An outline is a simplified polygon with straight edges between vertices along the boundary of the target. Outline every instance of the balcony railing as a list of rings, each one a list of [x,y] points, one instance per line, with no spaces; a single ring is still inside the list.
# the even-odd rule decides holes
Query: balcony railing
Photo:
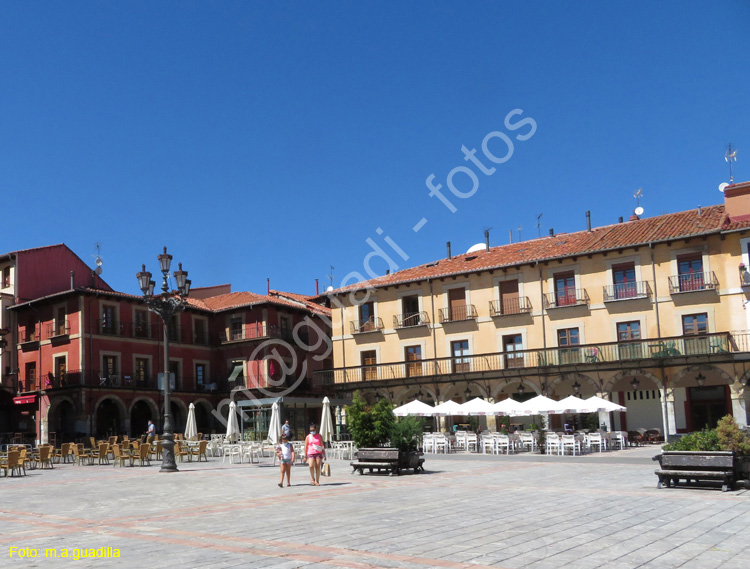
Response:
[[[650,298],[652,293],[650,285],[647,281],[635,281],[633,282],[608,285],[603,287],[603,296],[604,302],[608,302],[637,299]]]
[[[514,298],[508,298],[500,300],[490,301],[490,312],[491,316],[498,316],[513,315],[529,313],[532,311],[532,306],[528,297],[518,297]]]
[[[395,329],[429,325],[430,321],[427,313],[422,311],[423,312],[410,312],[393,316],[393,320]]]
[[[67,335],[70,333],[70,325],[67,320],[63,322],[53,322],[47,323],[46,328],[46,334],[49,338]]]
[[[586,306],[589,304],[590,300],[586,289],[567,289],[564,293],[552,292],[543,296],[544,306],[545,309],[551,309],[578,306]]]
[[[469,304],[467,305],[460,305],[447,307],[439,310],[439,319],[441,323],[455,322],[469,320],[477,319],[477,312],[474,305]]]
[[[696,273],[677,275],[669,277],[669,284],[670,294],[675,294],[711,290],[717,290],[719,286],[718,280],[714,272],[707,272],[703,273]]]
[[[39,335],[37,331],[36,327],[27,327],[27,328],[19,330],[19,342],[22,343],[31,342],[35,342],[39,340]]]
[[[401,380],[414,377],[496,372],[502,377],[503,370],[511,370],[512,377],[517,377],[519,368],[530,368],[529,374],[540,373],[535,368],[574,366],[579,369],[589,366],[594,370],[601,367],[621,369],[624,362],[628,361],[639,367],[646,367],[673,358],[718,355],[750,351],[750,331],[731,333],[726,332],[695,336],[686,336],[570,346],[542,349],[529,349],[506,352],[422,360],[417,362],[409,361],[342,368],[316,372],[316,382],[325,385],[383,380]]]
[[[122,336],[124,335],[124,327],[121,323],[116,320],[106,319],[101,319],[97,321],[97,326],[98,330],[101,335]]]
[[[223,343],[267,338],[276,334],[276,326],[267,326],[266,322],[254,322],[252,323],[246,323],[240,328],[236,327],[223,331],[220,335],[220,342]]]
[[[382,331],[384,329],[384,325],[382,319],[378,317],[371,317],[364,321],[356,320],[350,322],[350,330],[352,334],[356,334],[374,332]]]

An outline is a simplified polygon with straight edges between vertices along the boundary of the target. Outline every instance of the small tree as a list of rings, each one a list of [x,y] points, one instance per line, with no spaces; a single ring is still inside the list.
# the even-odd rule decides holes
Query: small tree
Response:
[[[721,449],[733,452],[740,455],[750,455],[750,441],[745,433],[741,431],[733,416],[727,415],[718,421],[716,432]]]
[[[382,446],[389,441],[395,422],[395,418],[392,412],[393,405],[385,399],[380,399],[374,406],[368,406],[358,390],[353,396],[352,404],[346,407],[347,425],[355,445],[359,448],[368,448]]]

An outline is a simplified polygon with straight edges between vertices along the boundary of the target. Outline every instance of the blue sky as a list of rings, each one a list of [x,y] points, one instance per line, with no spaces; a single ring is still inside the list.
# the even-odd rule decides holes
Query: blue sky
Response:
[[[635,208],[634,192],[642,187],[645,216],[721,203],[718,185],[729,178],[723,155],[728,142],[739,149],[734,181],[750,180],[750,75],[748,71],[750,2],[518,3],[246,2],[0,3],[0,189],[3,199],[1,252],[63,242],[91,264],[100,242],[106,280],[119,291],[139,293],[134,275],[143,263],[156,273],[156,256],[164,245],[185,266],[195,287],[231,282],[234,290],[264,291],[269,276],[272,288],[312,294],[316,277],[324,290],[331,264],[336,287],[352,271],[363,273],[369,238],[385,249],[401,269],[442,257],[449,239],[457,253],[482,240],[484,229],[491,227],[491,245],[506,244],[513,228],[514,240],[536,238],[539,213],[542,234],[585,229],[585,211],[590,209],[594,226],[612,223]],[[513,156],[500,165],[482,158],[482,141],[489,133],[526,134],[529,129],[507,130],[504,119],[514,108],[536,121],[537,131],[527,140],[515,140]],[[424,185],[429,175],[445,189],[449,171],[471,165],[477,178],[476,192],[464,199],[451,197],[457,210],[452,214]],[[497,170],[488,176],[463,159],[462,144]],[[455,175],[455,187],[468,193],[472,181],[464,172]],[[498,157],[507,151],[497,136],[487,144]],[[402,260],[384,240],[387,235],[409,258]],[[370,268],[381,274],[387,265],[373,261]],[[416,232],[412,228],[423,218],[428,221]]]

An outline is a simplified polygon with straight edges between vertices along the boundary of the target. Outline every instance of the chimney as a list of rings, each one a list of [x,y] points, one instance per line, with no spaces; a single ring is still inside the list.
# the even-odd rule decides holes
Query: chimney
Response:
[[[267,278],[267,295],[270,295],[270,278]]]
[[[315,290],[316,296],[319,296],[319,279],[316,278],[315,281]]]
[[[640,220],[640,217],[636,214],[634,213],[630,215],[629,220],[629,221],[633,221]]]
[[[724,190],[724,194],[725,210],[731,221],[746,221],[750,220],[750,181],[737,184],[729,185]]]
[[[488,252],[490,251],[490,247],[489,230],[485,230],[484,234],[485,236],[485,241],[486,251]]]
[[[587,231],[591,232],[590,231],[592,230],[591,225],[591,214],[589,210],[588,209],[585,213],[587,222]]]
[[[624,220],[622,216],[621,215],[618,219],[618,223],[623,223]]]
[[[510,244],[513,244],[513,235],[512,228],[509,232]]]
[[[70,289],[73,290],[74,290],[75,286],[75,272],[71,270],[70,273]]]
[[[450,259],[452,258],[451,251],[451,242],[449,241],[446,242],[447,250],[447,258]]]
[[[549,234],[550,236],[554,236],[554,229],[552,228],[549,229]]]

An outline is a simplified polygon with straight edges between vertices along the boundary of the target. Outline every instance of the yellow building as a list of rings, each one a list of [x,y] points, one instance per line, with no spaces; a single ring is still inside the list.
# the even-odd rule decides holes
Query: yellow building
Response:
[[[614,429],[660,428],[671,434],[696,430],[730,412],[742,426],[747,424],[748,380],[750,376],[750,272],[750,182],[727,187],[724,204],[615,224],[567,234],[560,234],[456,255],[331,291],[334,369],[321,372],[318,379],[343,395],[359,389],[373,397],[390,397],[397,405],[421,396],[426,402],[461,401],[478,396],[495,401],[511,396],[520,399],[540,392],[557,399],[573,394],[604,397],[626,406],[627,412],[612,415]]]

